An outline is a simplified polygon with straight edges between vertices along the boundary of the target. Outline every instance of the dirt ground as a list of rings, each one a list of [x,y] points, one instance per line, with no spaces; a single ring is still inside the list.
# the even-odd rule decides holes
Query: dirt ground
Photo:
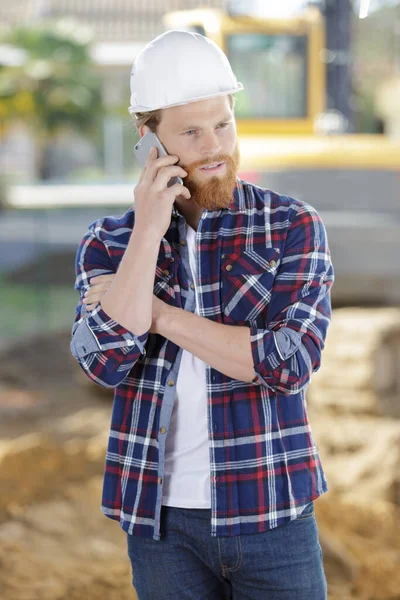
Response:
[[[51,338],[28,342],[0,357],[0,594],[1,600],[135,600],[125,542],[125,536],[116,523],[104,517],[100,511],[100,502],[104,456],[111,410],[111,392],[107,390],[100,394],[93,393],[93,388],[83,385],[79,369],[69,355],[68,344],[69,332]],[[329,600],[400,600],[400,506],[392,503],[371,501],[360,504],[345,501],[332,489],[317,500],[315,506],[329,589]],[[318,423],[311,423],[314,434],[318,438]]]

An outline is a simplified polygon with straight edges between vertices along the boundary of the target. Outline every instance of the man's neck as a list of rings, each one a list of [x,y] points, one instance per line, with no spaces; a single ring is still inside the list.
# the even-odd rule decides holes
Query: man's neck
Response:
[[[189,201],[182,197],[178,197],[175,202],[175,204],[180,213],[185,219],[189,226],[196,231],[198,226],[199,221],[203,212],[203,209],[197,205],[194,201],[190,200]]]

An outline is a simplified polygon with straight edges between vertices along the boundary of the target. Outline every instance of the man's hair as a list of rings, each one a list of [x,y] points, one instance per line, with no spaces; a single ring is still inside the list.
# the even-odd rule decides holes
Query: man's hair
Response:
[[[134,120],[135,127],[139,130],[144,125],[148,126],[150,130],[156,134],[157,128],[161,121],[163,108],[158,110],[150,111],[146,112],[136,113]],[[229,94],[229,99],[231,108],[234,109],[235,104],[236,100],[234,94]]]

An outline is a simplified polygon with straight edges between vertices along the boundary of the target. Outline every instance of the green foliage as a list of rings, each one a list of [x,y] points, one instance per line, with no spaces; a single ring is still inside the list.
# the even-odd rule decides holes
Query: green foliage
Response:
[[[0,325],[1,337],[3,341],[21,338],[41,332],[45,333],[71,327],[71,319],[75,313],[75,307],[78,300],[78,296],[72,285],[68,286],[54,285],[38,286],[30,285],[8,284],[0,272],[0,280],[2,292],[2,311],[0,315]]]
[[[39,23],[17,27],[2,41],[23,52],[26,58],[17,66],[0,65],[0,118],[9,120],[22,118],[40,130],[51,133],[63,125],[67,125],[86,132],[93,132],[102,112],[101,89],[101,80],[90,57],[89,35],[76,24],[63,21],[56,23]]]

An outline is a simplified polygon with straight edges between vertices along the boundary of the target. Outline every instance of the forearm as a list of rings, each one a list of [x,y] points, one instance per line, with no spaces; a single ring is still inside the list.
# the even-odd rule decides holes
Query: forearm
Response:
[[[110,317],[136,335],[142,335],[150,329],[152,321],[152,302],[155,272],[160,242],[153,237],[148,236],[143,232],[134,228],[130,240],[115,277],[101,301],[102,308]]]
[[[220,324],[181,309],[168,306],[157,322],[157,332],[199,358],[220,372],[228,376],[243,381],[250,382],[255,378],[250,342],[250,329],[242,326],[231,326]]]

